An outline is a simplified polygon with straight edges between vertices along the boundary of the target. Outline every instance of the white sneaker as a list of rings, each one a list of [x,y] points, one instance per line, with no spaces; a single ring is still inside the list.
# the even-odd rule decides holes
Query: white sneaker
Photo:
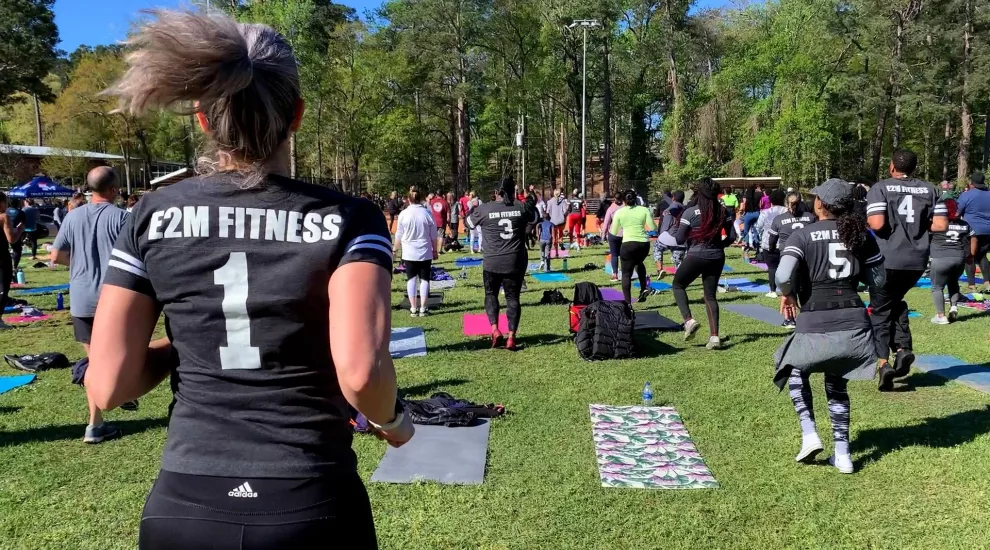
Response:
[[[687,341],[693,340],[697,332],[700,327],[700,323],[699,323],[694,319],[689,319],[684,325],[684,340]]]
[[[706,346],[707,349],[712,350],[719,349],[721,346],[720,338],[717,336],[711,336]]]
[[[820,438],[817,434],[807,434],[802,436],[802,446],[799,453],[795,458],[795,462],[808,463],[814,461],[818,454],[824,450],[822,442]]]
[[[942,317],[936,316],[932,318],[931,319],[931,323],[938,325],[949,325],[950,321],[945,317]]]
[[[413,317],[418,317],[418,312],[415,308],[411,308],[410,311],[410,316]]]
[[[429,311],[428,309],[424,307],[419,310],[419,317],[427,317],[429,313]]]
[[[771,291],[766,294],[765,297],[773,299],[779,298],[779,295],[775,292]]]
[[[829,464],[835,467],[841,474],[852,474],[855,470],[854,465],[849,454],[846,455],[836,455],[829,458]]]
[[[955,322],[958,318],[958,310],[956,306],[951,306],[950,309],[948,316],[948,321],[951,323]]]

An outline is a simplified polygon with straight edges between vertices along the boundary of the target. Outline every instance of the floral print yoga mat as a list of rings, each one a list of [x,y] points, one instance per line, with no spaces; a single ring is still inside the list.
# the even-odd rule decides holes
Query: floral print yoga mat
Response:
[[[672,407],[590,405],[590,410],[597,462],[603,487],[620,488],[700,489],[718,488],[718,484],[691,440],[678,412]]]

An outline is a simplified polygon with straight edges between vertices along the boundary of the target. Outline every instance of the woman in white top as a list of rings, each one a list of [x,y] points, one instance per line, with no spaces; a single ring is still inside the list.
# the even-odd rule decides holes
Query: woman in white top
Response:
[[[397,253],[401,245],[401,256],[407,276],[407,290],[410,303],[410,313],[412,317],[425,317],[428,313],[428,301],[431,276],[432,261],[439,258],[435,243],[437,228],[431,212],[422,202],[422,196],[420,191],[413,189],[408,193],[409,206],[398,215],[398,225],[392,250]],[[419,291],[419,299],[417,300],[417,284]]]
[[[482,253],[483,239],[480,225],[470,230],[469,237],[469,245],[471,254]],[[477,196],[476,192],[471,191],[468,203],[468,209],[465,214],[465,218],[469,217],[472,212],[484,202]],[[474,245],[477,241],[477,247]]]

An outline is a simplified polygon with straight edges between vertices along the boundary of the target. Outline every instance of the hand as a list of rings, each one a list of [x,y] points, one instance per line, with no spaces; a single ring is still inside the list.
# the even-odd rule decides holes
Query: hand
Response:
[[[794,320],[796,316],[797,304],[795,298],[792,296],[781,296],[780,314],[784,316],[788,320]]]
[[[399,426],[393,430],[385,431],[374,431],[375,435],[381,440],[385,441],[391,446],[395,448],[399,448],[409,441],[413,436],[415,432],[415,428],[409,416],[404,413],[403,419]]]

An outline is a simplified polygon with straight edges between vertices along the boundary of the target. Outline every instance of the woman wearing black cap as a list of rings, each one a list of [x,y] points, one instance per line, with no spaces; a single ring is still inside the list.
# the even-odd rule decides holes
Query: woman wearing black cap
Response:
[[[492,348],[501,346],[503,335],[498,327],[499,307],[499,290],[504,289],[507,307],[508,333],[506,337],[506,350],[516,351],[516,335],[521,315],[520,294],[527,266],[526,235],[527,223],[535,216],[527,203],[516,198],[514,180],[510,177],[503,180],[498,193],[499,200],[488,202],[475,209],[467,219],[467,225],[472,229],[480,227],[485,244],[483,259],[483,273],[485,289],[485,308],[492,330]]]
[[[801,315],[797,317],[795,330],[775,353],[776,372],[774,380],[780,389],[787,385],[802,428],[802,447],[795,460],[809,463],[824,449],[817,432],[808,377],[811,373],[822,372],[825,376],[825,389],[836,450],[830,462],[842,473],[852,473],[854,469],[849,452],[849,400],[846,380],[873,379],[877,356],[872,325],[857,290],[860,280],[875,290],[884,284],[886,277],[883,256],[874,237],[865,231],[865,218],[856,211],[852,186],[845,181],[832,179],[813,189],[815,213],[819,221],[799,228],[787,239],[776,275],[778,285],[783,295],[780,312],[787,318],[794,319],[797,306],[794,281],[810,281],[810,289],[801,288]]]

